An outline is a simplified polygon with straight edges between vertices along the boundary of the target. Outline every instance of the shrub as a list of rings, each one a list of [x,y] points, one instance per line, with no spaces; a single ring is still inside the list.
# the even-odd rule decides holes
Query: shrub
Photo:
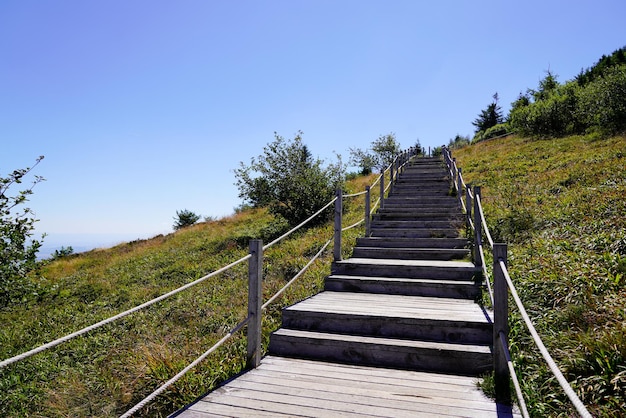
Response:
[[[274,141],[265,146],[263,154],[253,159],[247,167],[242,161],[239,168],[235,170],[236,184],[239,189],[239,197],[254,207],[267,207],[273,215],[282,217],[291,225],[296,225],[309,217],[323,207],[333,198],[336,189],[343,184],[343,168],[340,158],[337,164],[323,167],[322,160],[314,158],[302,140],[300,131],[293,140],[287,140],[275,133]],[[322,216],[318,217],[313,223],[324,222],[334,209],[330,206]]]
[[[190,210],[184,209],[184,210],[176,212],[177,217],[174,217],[175,222],[173,226],[173,230],[178,230],[182,228],[190,226],[196,223],[201,217],[200,215],[196,214]]]
[[[44,157],[42,156],[37,159],[35,164],[32,168],[20,169],[14,171],[6,177],[0,177],[0,308],[6,306],[15,301],[22,300],[28,292],[34,292],[34,284],[27,279],[26,275],[37,267],[36,255],[41,245],[40,241],[31,239],[36,221],[31,208],[23,208],[18,213],[17,208],[24,204],[36,184],[44,180],[41,176],[36,176],[30,188],[18,192],[14,195],[9,195],[9,189],[16,184],[20,184],[24,178]]]
[[[596,129],[608,133],[618,133],[626,130],[626,65],[606,70],[603,76],[593,81],[579,91],[578,98],[578,105],[576,109],[576,113],[581,125],[588,129]]]
[[[512,130],[509,123],[501,123],[490,128],[485,131],[481,139],[482,140],[490,139],[508,134],[512,132]]]

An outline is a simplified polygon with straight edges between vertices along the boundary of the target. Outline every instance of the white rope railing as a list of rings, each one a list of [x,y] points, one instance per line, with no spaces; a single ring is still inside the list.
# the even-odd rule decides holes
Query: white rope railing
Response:
[[[513,382],[519,407],[523,417],[528,418],[529,414],[526,405],[516,372],[513,364],[508,346],[506,342],[506,335],[502,332],[500,332],[500,340],[504,354],[506,359],[509,372],[513,378],[512,380]]]
[[[310,266],[316,260],[320,257],[324,250],[328,247],[332,240],[328,240],[316,254],[296,275],[287,283],[273,296],[266,302],[262,306],[263,311],[275,300],[297,280]]]
[[[198,279],[133,308],[72,333],[14,357],[5,360],[0,363],[0,368],[7,366],[70,340],[150,306],[198,284],[239,264],[251,258],[251,253],[240,259]],[[248,316],[208,350],[124,414],[124,418],[131,416],[157,397],[180,379],[190,370],[227,341],[250,321],[250,316]],[[332,240],[328,240],[314,257],[284,286],[261,307],[263,311],[301,276],[329,245]],[[337,201],[336,197],[317,212],[287,232],[266,245],[261,249],[265,250],[278,243],[305,225]],[[398,161],[397,156],[392,163],[381,174],[372,185],[373,186],[383,179],[384,174]],[[352,194],[343,195],[342,198],[356,197],[368,193],[365,191]],[[340,230],[345,231],[364,223],[364,218],[354,224]],[[384,192],[390,188],[393,182],[393,173],[390,172],[390,180]],[[408,164],[409,157],[405,162],[397,168],[396,177],[403,166]],[[373,206],[377,207],[383,196],[381,195]]]
[[[492,238],[489,230],[487,224],[484,213],[480,196],[479,195],[475,197],[478,203],[479,211],[479,213],[481,218],[481,222],[483,230],[484,231],[490,245],[490,247],[492,250],[494,245],[494,241]]]
[[[525,323],[531,334],[533,339],[553,374],[581,417],[586,418],[591,417],[585,406],[564,377],[543,343],[524,307],[513,283],[504,260],[495,260],[501,269],[507,285]],[[463,181],[455,162],[451,159],[449,151],[444,146],[444,155],[452,180],[456,178],[454,173],[459,173],[459,177],[466,193],[470,194],[470,198],[476,202],[481,224],[481,229],[485,234],[491,250],[494,250],[494,241],[490,233],[485,217],[480,195],[472,193],[469,188]],[[507,366],[514,385],[520,409],[524,417],[529,416],[516,373],[514,369],[506,339],[502,332],[499,336],[507,362]],[[490,282],[485,260],[483,245],[479,242],[477,246],[483,272],[492,305],[494,305],[494,294]],[[470,223],[472,230],[476,231],[476,227],[470,218]],[[453,181],[457,190],[456,181]]]
[[[355,193],[352,194],[342,195],[343,199],[344,198],[356,197],[364,195],[368,192],[367,191],[364,191]]]
[[[181,378],[190,370],[207,357],[211,353],[223,344],[246,324],[250,321],[250,317],[248,317],[217,343],[193,362],[175,376],[160,387],[130,410],[123,415],[122,418],[128,418],[141,409],[169,387]],[[261,306],[261,310],[264,310],[287,290],[321,255],[333,240],[328,240],[310,261],[287,283],[276,293]],[[263,247],[263,251],[282,240],[309,222],[338,200],[337,196],[326,205],[313,215],[283,235]],[[366,221],[364,218],[354,224],[341,229],[342,232],[355,227]],[[363,195],[368,191],[345,195],[341,198],[355,197]],[[375,204],[375,206],[379,203],[380,197]],[[384,171],[379,178],[380,179],[384,175]]]
[[[481,244],[477,247],[479,247],[479,253],[481,260],[481,267],[483,274],[484,275],[490,301],[493,308],[494,302],[494,294],[493,289],[490,283],[488,270],[487,270],[485,257],[482,244]]]
[[[327,204],[319,210],[304,221],[273,241],[262,247],[264,251],[277,243],[281,241],[305,225],[325,210],[337,200],[337,197],[335,197]]]
[[[189,371],[201,362],[209,355],[231,338],[237,332],[245,326],[250,320],[249,316],[241,322],[227,334],[209,349],[191,363],[149,395],[121,416],[119,418],[128,418],[140,410],[171,386],[179,380]]]
[[[503,260],[498,260],[501,268],[512,296],[517,306],[524,321],[532,336],[534,341],[543,357],[550,369],[557,379],[558,382],[582,418],[590,418],[592,417],[580,399],[576,394],[556,364],[543,343],[523,305],[518,295],[507,269],[506,265]]]
[[[105,325],[115,321],[163,300],[200,283],[237,265],[249,259],[249,254],[222,268],[204,276],[192,282],[182,286],[163,295],[123,312],[94,324],[45,344],[36,348],[0,362],[0,368],[24,359],[68,341]]]

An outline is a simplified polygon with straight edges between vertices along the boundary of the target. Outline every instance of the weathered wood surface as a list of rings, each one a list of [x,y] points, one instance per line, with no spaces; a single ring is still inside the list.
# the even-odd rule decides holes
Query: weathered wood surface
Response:
[[[189,406],[174,416],[185,418],[228,417],[267,417],[271,416],[314,417],[515,417],[520,416],[505,405],[499,405],[487,398],[477,386],[477,379],[471,377],[346,365],[268,356],[263,359],[260,367],[239,376]]]

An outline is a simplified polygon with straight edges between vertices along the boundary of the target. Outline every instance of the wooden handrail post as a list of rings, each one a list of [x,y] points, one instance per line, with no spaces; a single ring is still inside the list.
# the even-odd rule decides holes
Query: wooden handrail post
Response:
[[[380,209],[382,209],[384,205],[384,197],[385,187],[384,182],[385,174],[384,169],[381,174],[380,183],[379,181],[380,189]]]
[[[390,166],[390,194],[393,189],[394,181],[394,172],[397,161],[397,159],[395,159]]]
[[[462,169],[460,168],[458,168],[457,183],[457,191],[460,204],[462,201],[463,192],[462,185]]]
[[[337,188],[336,195],[335,207],[334,222],[334,246],[333,253],[334,261],[339,261],[343,258],[341,257],[342,227],[342,190]]]
[[[452,158],[452,168],[453,180],[455,183],[456,184],[458,180],[458,171],[456,163],[456,158]]]
[[[472,218],[472,203],[470,189],[471,191],[471,184],[467,184],[466,187],[465,191],[466,205],[466,220],[467,226],[469,229],[471,224],[470,222]]]
[[[370,186],[366,186],[365,201],[365,237],[369,237],[370,235],[371,223],[371,195]]]
[[[482,261],[480,252],[480,248],[482,244],[482,225],[480,213],[479,203],[479,199],[481,192],[480,186],[474,186],[474,229],[474,264],[478,267],[482,267]]]
[[[508,288],[504,274],[500,262],[503,261],[506,266],[507,260],[507,245],[500,243],[494,243],[493,251],[494,309],[493,343],[494,383],[497,402],[510,402],[511,398],[510,387],[510,379],[508,365],[505,353],[503,347],[503,343],[508,344]]]
[[[255,368],[259,366],[261,358],[262,348],[261,344],[262,340],[262,331],[261,327],[262,319],[262,277],[263,255],[263,247],[262,240],[250,240],[249,247],[251,257],[249,261],[248,309],[248,314],[250,318],[247,328],[247,368]]]

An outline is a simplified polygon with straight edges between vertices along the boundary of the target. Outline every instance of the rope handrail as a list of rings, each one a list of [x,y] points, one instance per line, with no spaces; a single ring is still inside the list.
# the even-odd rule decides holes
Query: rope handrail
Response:
[[[318,252],[300,271],[273,296],[266,302],[262,305],[262,310],[264,310],[276,299],[289,287],[290,287],[293,282],[301,276],[316,259],[320,257],[323,252],[329,245],[332,241],[332,239],[326,242]]]
[[[113,316],[84,328],[80,330],[42,345],[36,348],[0,362],[0,368],[4,367],[16,362],[24,359],[65,342],[110,323],[150,306],[198,284],[239,264],[249,259],[251,256],[249,254],[236,261],[220,269],[210,273],[198,279],[142,304]]]
[[[478,203],[479,211],[479,212],[481,219],[482,226],[487,238],[491,248],[493,248],[494,244],[494,242],[488,229],[488,228],[484,213],[480,196],[476,196],[476,199]]]
[[[182,378],[183,376],[231,338],[249,322],[251,318],[248,316],[221,339],[191,363],[137,404],[119,418],[129,418],[135,413],[144,407],[162,393],[168,388]],[[267,309],[268,306],[273,302],[299,278],[312,264],[316,260],[317,260],[332,241],[328,240],[309,262],[286,284],[261,306],[262,311]]]
[[[240,259],[222,268],[208,274],[192,282],[182,286],[167,293],[130,309],[69,334],[62,337],[41,345],[33,349],[10,358],[0,361],[0,368],[4,367],[49,349],[96,329],[122,318],[170,297],[180,292],[198,284],[239,264],[249,259],[249,254]],[[281,241],[305,225],[325,210],[338,199],[335,197],[317,212],[304,221],[273,241],[264,246],[263,249],[265,250]],[[379,181],[387,170],[392,166],[393,161],[381,174],[374,184]],[[366,193],[364,192],[344,196],[347,197],[359,196]]]
[[[342,195],[343,198],[357,197],[363,195],[364,195],[368,192],[366,191],[361,191],[363,192],[359,192],[351,194]]]
[[[240,259],[202,277],[198,279],[142,304],[60,338],[18,355],[0,362],[1,368],[36,354],[122,318],[152,305],[200,283],[237,265],[250,259],[253,255],[249,254]],[[226,335],[200,356],[136,405],[125,413],[122,417],[130,417],[179,380],[190,370],[227,341],[250,321],[252,317],[248,316]],[[275,300],[294,282],[298,279],[323,252],[333,240],[328,240],[319,251],[299,272],[261,307],[263,311]],[[263,247],[262,250],[266,250],[287,237],[305,225],[338,200],[337,196],[314,214],[278,238]],[[382,179],[385,174],[398,160],[400,156],[396,156],[392,163],[380,175],[373,185]],[[355,197],[365,195],[367,191],[352,194],[342,195],[341,198]],[[354,224],[340,230],[345,231],[364,223],[364,218]],[[388,190],[393,182],[393,173],[390,173],[390,180],[384,192]],[[396,169],[399,170],[408,163],[408,159]],[[374,205],[375,207],[381,202],[380,196]],[[395,171],[397,176],[399,171]]]
[[[530,332],[534,341],[553,374],[581,417],[587,418],[591,416],[582,402],[563,375],[547,350],[528,315],[518,295],[507,268],[506,263],[502,258],[497,261],[513,298],[526,326]],[[443,147],[446,164],[449,169],[452,179],[456,179],[455,174],[456,172],[466,193],[470,194],[471,199],[475,199],[481,222],[481,230],[485,232],[490,248],[494,250],[494,242],[487,225],[480,194],[473,194],[463,181],[455,162],[451,159],[449,149]],[[507,362],[507,366],[514,385],[520,408],[524,417],[528,416],[525,403],[513,365],[505,335],[501,330],[499,336]],[[486,267],[483,244],[478,242],[478,253],[480,257],[482,270],[485,277],[490,299],[493,307],[494,301],[494,296]],[[469,223],[475,232],[476,227],[470,219]],[[457,181],[453,182],[458,191]]]
[[[190,370],[205,359],[209,355],[231,338],[234,334],[244,327],[250,320],[250,316],[248,316],[227,334],[215,344],[178,373],[129,410],[127,412],[120,416],[120,418],[129,418],[136,412],[137,412],[153,400],[173,384],[179,380]]]
[[[281,241],[299,229],[303,226],[321,213],[325,210],[337,200],[337,197],[335,197],[327,204],[311,216],[304,221],[273,241],[262,247],[264,251],[277,243]]]
[[[524,321],[532,336],[534,341],[547,364],[561,386],[581,417],[590,418],[592,417],[580,399],[576,394],[565,378],[543,343],[523,305],[509,274],[504,260],[500,259],[498,262],[501,268],[512,296],[517,306]]]
[[[379,183],[381,179],[384,174],[385,173],[381,173],[377,178],[372,184],[371,186],[372,188],[377,184]]]
[[[529,417],[529,415],[519,382],[510,354],[510,353],[504,332],[500,331],[500,340],[504,354],[506,359],[509,372],[513,378],[513,382],[516,395],[521,412],[523,417],[525,418]]]
[[[481,265],[482,271],[485,277],[485,280],[487,287],[488,292],[490,299],[491,304],[493,307],[494,303],[494,294],[493,289],[490,283],[489,276],[486,266],[486,262],[485,258],[482,244],[480,245],[479,246],[479,253],[481,260]]]
[[[363,223],[364,223],[365,219],[361,219],[361,220],[349,226],[342,228],[341,231],[344,232],[351,229],[356,227]]]

